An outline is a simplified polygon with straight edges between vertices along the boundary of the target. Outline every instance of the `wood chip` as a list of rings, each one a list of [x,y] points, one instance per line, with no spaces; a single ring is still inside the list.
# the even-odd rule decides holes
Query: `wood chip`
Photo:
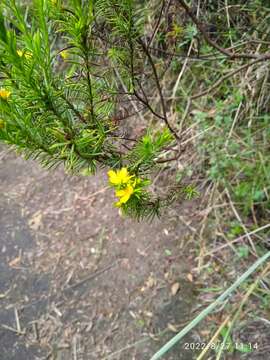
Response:
[[[170,323],[169,322],[167,326],[169,330],[175,333],[179,333],[177,332],[179,331],[176,326]]]
[[[171,293],[174,297],[176,295],[180,288],[180,284],[177,282],[175,282],[171,287]]]
[[[17,257],[10,261],[8,264],[10,267],[14,267],[18,266],[21,260],[21,256],[17,256]]]

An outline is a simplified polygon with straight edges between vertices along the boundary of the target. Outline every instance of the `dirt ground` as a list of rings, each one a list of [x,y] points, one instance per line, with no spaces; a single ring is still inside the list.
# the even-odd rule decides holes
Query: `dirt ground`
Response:
[[[107,186],[106,173],[91,177],[74,177],[66,175],[61,169],[51,172],[46,171],[34,162],[24,160],[3,147],[0,153],[0,314],[0,360],[30,360],[34,359],[77,360],[108,359],[131,360],[149,360],[155,351],[189,321],[196,300],[192,278],[192,256],[189,252],[187,243],[189,231],[185,223],[192,227],[192,215],[198,206],[196,202],[178,205],[166,216],[149,224],[122,218],[113,206],[113,193]],[[182,342],[164,358],[171,360],[190,360],[194,358],[194,352],[185,350]],[[194,333],[184,342],[193,341],[198,334]]]

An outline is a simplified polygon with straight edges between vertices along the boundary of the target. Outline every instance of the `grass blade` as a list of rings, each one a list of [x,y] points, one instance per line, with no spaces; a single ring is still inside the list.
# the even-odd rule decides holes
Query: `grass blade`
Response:
[[[260,258],[243,274],[225,291],[212,303],[206,308],[195,318],[183,329],[162,347],[152,356],[150,360],[158,360],[189,332],[191,330],[201,321],[213,310],[218,306],[238,287],[261,265],[270,257],[270,251]]]

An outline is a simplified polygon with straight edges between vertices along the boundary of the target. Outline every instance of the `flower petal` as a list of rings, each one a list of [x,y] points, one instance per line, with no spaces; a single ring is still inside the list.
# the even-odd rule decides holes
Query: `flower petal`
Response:
[[[119,177],[121,177],[123,179],[127,178],[129,176],[128,171],[126,167],[123,167],[119,172]]]
[[[131,195],[132,194],[127,193],[127,194],[121,197],[119,201],[120,201],[121,205],[122,204],[126,203],[129,199]]]
[[[110,183],[115,185],[119,183],[118,180],[117,173],[115,171],[111,170],[107,172],[109,179],[109,181],[112,182]]]
[[[130,198],[134,191],[133,187],[130,185],[128,185],[125,189],[117,191],[117,196],[121,197],[120,198],[119,202],[122,203],[122,204],[127,202]]]
[[[126,192],[126,190],[117,190],[115,193],[117,197],[120,197],[125,196]]]

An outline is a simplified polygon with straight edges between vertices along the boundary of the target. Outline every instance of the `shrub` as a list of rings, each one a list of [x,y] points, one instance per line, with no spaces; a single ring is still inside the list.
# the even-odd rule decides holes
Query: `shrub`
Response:
[[[116,191],[129,191],[130,195],[128,199],[117,203],[123,211],[138,218],[151,217],[159,213],[160,207],[168,202],[168,197],[151,196],[146,188],[150,183],[150,175],[158,165],[160,157],[178,142],[178,136],[168,120],[157,68],[144,37],[144,24],[147,12],[143,5],[137,6],[130,0],[119,1],[113,0],[84,1],[34,0],[29,6],[14,0],[2,0],[0,10],[0,72],[1,76],[0,103],[0,140],[14,146],[28,158],[38,159],[44,167],[51,169],[63,163],[67,171],[77,174],[91,174],[101,167],[105,167],[115,171],[127,171],[135,181]],[[147,124],[140,112],[143,108],[153,115],[154,120]],[[158,94],[159,104],[155,105],[148,97],[149,90]],[[143,134],[136,134],[139,120],[144,128]],[[128,119],[132,123],[128,130]]]

